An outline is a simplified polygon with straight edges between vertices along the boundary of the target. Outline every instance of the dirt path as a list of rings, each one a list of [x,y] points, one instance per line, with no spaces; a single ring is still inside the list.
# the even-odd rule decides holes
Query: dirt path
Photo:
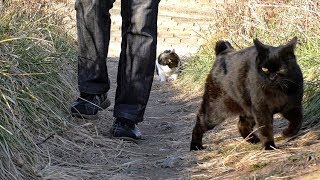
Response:
[[[41,179],[60,180],[77,180],[82,179],[87,180],[132,179],[136,180],[145,179],[191,179],[192,174],[197,171],[197,153],[189,151],[189,145],[191,137],[191,130],[193,126],[196,112],[198,108],[200,97],[192,98],[183,96],[176,88],[175,90],[173,83],[163,84],[156,80],[154,81],[149,101],[145,115],[145,120],[138,125],[142,132],[144,138],[136,143],[113,138],[109,131],[114,119],[112,116],[113,112],[114,98],[116,86],[116,78],[118,62],[117,58],[109,58],[107,62],[111,83],[111,88],[108,95],[112,103],[110,107],[103,111],[99,112],[99,119],[93,120],[88,120],[70,117],[66,127],[65,131],[55,133],[49,136],[48,140],[41,144],[41,151],[46,158],[41,162],[39,159],[39,166],[36,172]]]
[[[127,167],[118,172],[111,176],[116,179],[126,179],[130,178],[137,179],[189,179],[192,166],[193,166],[194,158],[189,150],[189,145],[195,112],[196,106],[199,104],[197,99],[184,101],[177,98],[177,92],[170,83],[164,84],[155,80],[153,86],[146,112],[145,119],[139,126],[143,134],[143,140],[138,141],[138,143],[125,142],[118,140],[124,150],[130,152],[126,154],[125,152],[117,157],[115,161],[121,162],[122,165],[127,163]],[[109,109],[101,113],[99,122],[102,123],[100,131],[106,136],[110,136],[108,130],[112,123],[112,104]],[[109,95],[114,103],[116,69],[118,62],[114,59],[109,59],[108,64],[112,86]]]

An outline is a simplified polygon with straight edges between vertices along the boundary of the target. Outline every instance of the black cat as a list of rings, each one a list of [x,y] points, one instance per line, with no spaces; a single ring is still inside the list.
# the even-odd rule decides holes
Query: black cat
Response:
[[[248,138],[248,142],[255,143],[261,141],[264,148],[268,150],[275,148],[273,133],[273,115],[278,112],[289,121],[289,126],[283,130],[283,136],[292,136],[297,134],[302,124],[303,117],[302,112],[303,82],[303,78],[302,73],[296,61],[294,50],[297,43],[296,37],[286,44],[276,47],[263,44],[257,39],[253,40],[255,45],[236,52],[229,42],[223,41],[218,41],[215,48],[216,54],[216,60],[206,81],[202,104],[198,113],[196,123],[192,133],[191,150],[198,150],[203,149],[202,140],[203,134],[231,116],[239,115],[238,128],[240,133],[243,138]],[[259,134],[252,133],[255,125],[258,129]]]

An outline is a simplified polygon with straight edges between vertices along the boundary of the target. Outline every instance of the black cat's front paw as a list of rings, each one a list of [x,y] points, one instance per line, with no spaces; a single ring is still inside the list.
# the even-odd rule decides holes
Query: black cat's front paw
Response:
[[[296,129],[291,128],[287,127],[289,128],[285,128],[282,133],[283,136],[286,137],[291,137],[296,135],[296,133],[297,135],[300,129],[300,127],[298,128],[294,128]]]
[[[202,150],[206,148],[202,145],[203,144],[197,143],[192,142],[190,146],[190,151],[194,151],[192,150],[197,151]]]
[[[265,143],[264,144],[264,149],[267,150],[274,150],[278,148],[276,147],[274,142],[267,142]]]
[[[249,138],[248,140],[247,138],[247,142],[249,142],[253,144],[256,144],[260,142],[260,139],[254,134],[252,134]]]

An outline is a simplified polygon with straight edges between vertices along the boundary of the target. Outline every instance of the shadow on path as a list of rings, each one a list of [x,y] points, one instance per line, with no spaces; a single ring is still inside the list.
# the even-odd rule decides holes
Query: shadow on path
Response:
[[[108,178],[121,179],[133,178],[134,179],[169,179],[176,178],[189,179],[191,170],[195,163],[193,155],[189,150],[189,144],[191,137],[191,132],[194,122],[195,116],[200,100],[199,96],[193,99],[182,100],[177,98],[179,92],[173,88],[173,85],[169,83],[164,83],[154,80],[152,90],[146,111],[145,120],[138,125],[143,134],[143,139],[135,143],[116,140],[119,144],[115,149],[112,161],[122,167],[116,172],[108,173]],[[116,87],[116,79],[118,62],[116,58],[109,58],[107,62],[111,84],[111,88],[108,94],[112,103],[108,109],[100,113],[99,120],[95,122],[99,132],[105,136],[110,137],[109,129],[112,125],[113,117],[112,117],[114,98]],[[97,175],[98,179],[102,175]]]

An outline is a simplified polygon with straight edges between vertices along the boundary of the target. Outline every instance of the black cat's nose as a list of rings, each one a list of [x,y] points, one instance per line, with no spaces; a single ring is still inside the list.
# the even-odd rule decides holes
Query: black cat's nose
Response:
[[[277,79],[278,75],[275,73],[270,73],[269,78],[272,82],[273,81]]]

